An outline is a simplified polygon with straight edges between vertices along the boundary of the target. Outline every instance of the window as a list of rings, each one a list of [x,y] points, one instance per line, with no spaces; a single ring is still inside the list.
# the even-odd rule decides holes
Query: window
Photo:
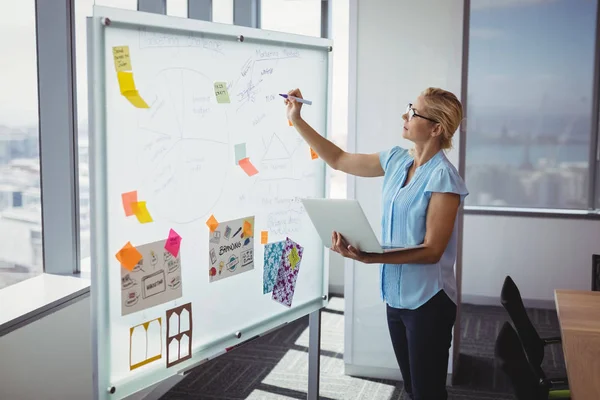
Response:
[[[167,0],[166,5],[166,9],[167,15],[172,16],[178,17],[187,18],[188,12],[188,0]]]
[[[0,63],[0,130],[0,289],[43,272],[43,258],[37,255],[41,250],[41,204],[38,197],[31,197],[30,193],[40,193],[40,170],[39,153],[37,70],[35,12],[33,0],[15,2],[11,0],[0,0],[0,10],[10,10],[10,18],[5,19],[0,26],[0,53],[10,56],[11,62],[7,61]]]
[[[332,2],[332,22],[331,32],[334,43],[333,60],[333,68],[331,124],[331,140],[339,147],[346,150],[348,125],[348,75],[349,43],[349,0],[328,0]],[[331,173],[330,197],[337,198],[347,198],[346,185],[346,181],[347,175],[341,171],[332,170]]]
[[[589,172],[593,166],[589,160],[592,111],[592,95],[597,0],[515,1],[472,0],[469,41],[468,80],[468,112],[466,150],[466,181],[471,194],[466,199],[466,205],[530,208],[575,209],[588,209]]]
[[[261,29],[272,30],[319,37],[321,34],[321,0],[261,0]]]
[[[212,1],[212,18],[213,22],[222,23],[233,24],[233,0],[219,0],[217,1]]]

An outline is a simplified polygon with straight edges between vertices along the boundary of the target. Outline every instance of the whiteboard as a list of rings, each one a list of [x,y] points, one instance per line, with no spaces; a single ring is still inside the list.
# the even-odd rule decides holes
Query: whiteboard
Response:
[[[326,197],[328,183],[325,163],[314,155],[287,120],[281,94],[298,86],[313,105],[303,107],[303,118],[325,137],[329,127],[331,56],[331,40],[96,6],[88,25],[92,194],[92,298],[97,397],[118,400],[222,353],[229,348],[323,307],[327,304],[328,272],[325,249],[298,199]],[[273,294],[265,291],[264,249],[262,232],[268,232],[268,244],[292,241],[289,271],[295,271],[295,291],[290,305],[275,300]],[[231,237],[240,232],[246,250],[214,269],[213,244],[225,237],[227,228]],[[172,229],[181,240],[177,255],[173,257],[164,250]],[[219,224],[211,228],[207,222],[212,215]],[[229,101],[222,102],[224,88]],[[257,171],[247,171],[248,162]],[[167,338],[168,329],[176,336]]]

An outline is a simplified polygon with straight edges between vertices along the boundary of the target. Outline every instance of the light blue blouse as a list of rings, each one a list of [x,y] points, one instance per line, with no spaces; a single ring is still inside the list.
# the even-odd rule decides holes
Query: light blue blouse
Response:
[[[423,244],[425,236],[427,208],[432,192],[447,192],[459,194],[462,203],[468,194],[466,186],[456,169],[441,150],[424,164],[417,168],[409,183],[403,187],[408,171],[414,160],[407,150],[397,146],[379,153],[382,168],[385,172],[382,193],[382,243],[404,246]],[[457,250],[457,221],[455,223],[450,241],[439,262],[434,264],[382,264],[380,268],[381,298],[392,307],[399,308],[415,309],[427,302],[430,298],[443,289],[453,302],[457,302],[454,268]]]

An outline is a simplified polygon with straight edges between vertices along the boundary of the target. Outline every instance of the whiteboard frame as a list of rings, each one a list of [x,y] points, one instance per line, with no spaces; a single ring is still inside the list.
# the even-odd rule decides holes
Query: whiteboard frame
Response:
[[[237,346],[249,340],[266,334],[294,320],[319,311],[328,304],[329,253],[323,248],[323,281],[322,296],[271,316],[257,324],[240,328],[241,336],[231,335],[214,341],[199,349],[193,349],[191,359],[180,364],[179,368],[166,368],[162,363],[149,366],[143,375],[138,373],[131,377],[115,382],[110,381],[110,347],[109,334],[110,315],[107,301],[109,294],[109,282],[108,269],[102,267],[110,264],[109,259],[106,190],[107,186],[106,165],[107,151],[106,147],[105,68],[104,30],[113,27],[130,28],[147,27],[171,30],[178,32],[192,32],[238,39],[250,43],[290,44],[299,47],[328,50],[327,90],[326,95],[326,131],[322,135],[327,138],[331,130],[332,84],[333,74],[332,39],[327,39],[245,27],[100,6],[94,6],[94,17],[87,17],[88,47],[88,85],[90,153],[91,244],[91,299],[93,382],[93,398],[98,400],[121,399],[161,382],[177,374],[183,375],[200,364],[226,353],[226,348]],[[330,185],[330,169],[326,164],[324,182],[323,197],[328,197]]]

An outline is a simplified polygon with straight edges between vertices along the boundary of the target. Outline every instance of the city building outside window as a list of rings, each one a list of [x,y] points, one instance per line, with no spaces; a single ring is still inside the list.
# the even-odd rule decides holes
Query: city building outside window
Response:
[[[0,62],[0,136],[0,289],[38,275],[43,272],[40,187],[39,134],[35,9],[33,0],[15,2],[11,0],[0,0],[0,10],[10,10],[10,18],[5,18],[0,26],[0,52],[5,55],[4,62]]]

